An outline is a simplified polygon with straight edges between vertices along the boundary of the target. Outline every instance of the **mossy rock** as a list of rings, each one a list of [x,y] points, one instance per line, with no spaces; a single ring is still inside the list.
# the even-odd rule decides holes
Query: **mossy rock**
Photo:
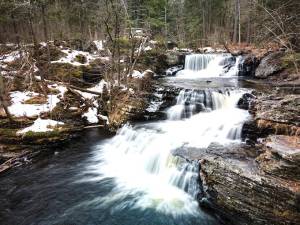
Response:
[[[107,109],[110,109],[108,113],[109,115],[110,124],[110,128],[111,130],[115,130],[123,125],[127,122],[132,120],[138,120],[143,117],[142,116],[144,112],[146,105],[147,105],[145,100],[142,96],[132,95],[128,92],[122,91],[118,89],[114,88],[111,93],[112,93],[112,96],[111,103],[106,106]]]
[[[86,108],[81,106],[86,105],[84,100],[76,95],[69,91],[67,91],[64,95],[62,100],[58,103],[51,113],[51,117],[55,120],[58,120],[66,123],[73,124],[82,124],[82,113]],[[75,111],[70,110],[71,107],[78,108],[78,109],[79,110]],[[45,116],[50,116],[50,112],[49,114]]]
[[[77,56],[76,54],[75,61],[80,63],[83,64],[87,63],[87,57],[81,54],[78,54]]]
[[[288,70],[288,71],[292,73],[295,72],[296,68],[295,66],[300,67],[300,53],[288,53],[283,57],[282,58],[282,63],[281,61],[282,66]]]
[[[49,89],[49,94],[56,95],[60,94],[60,91],[58,89],[54,88],[49,88],[48,91]]]
[[[39,96],[35,96],[29,99],[24,102],[26,104],[46,104],[47,102],[47,98],[43,95],[37,95]]]
[[[18,129],[5,128],[1,128],[0,131],[0,135],[1,137],[5,137],[16,136],[16,131],[17,133]]]
[[[54,63],[50,65],[49,72],[47,78],[50,79],[66,82],[70,82],[74,84],[75,81],[74,80],[78,79],[82,79],[83,72],[83,68],[81,67],[74,66],[70,64],[64,63]]]
[[[24,134],[23,137],[23,138],[28,139],[45,138],[53,137],[58,136],[62,133],[59,129],[54,129],[53,131],[43,132],[36,132],[30,131]]]
[[[66,54],[62,52],[60,48],[57,47],[50,44],[49,46],[50,60],[51,61],[56,61],[65,56],[66,56]],[[39,50],[39,57],[41,61],[47,62],[48,60],[49,55],[48,54],[48,47],[46,46],[41,46]]]

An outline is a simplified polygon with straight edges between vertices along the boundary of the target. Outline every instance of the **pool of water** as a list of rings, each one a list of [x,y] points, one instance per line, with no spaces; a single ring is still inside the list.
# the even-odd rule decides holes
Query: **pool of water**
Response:
[[[95,154],[98,154],[100,147],[112,137],[96,129],[94,129],[84,133],[82,136],[68,145],[57,149],[52,154],[29,165],[18,168],[1,175],[0,180],[0,224],[7,225],[53,224],[62,225],[100,224],[103,225],[173,225],[177,224],[194,225],[216,225],[220,223],[212,216],[200,210],[193,214],[181,214],[175,215],[171,213],[166,213],[158,211],[155,207],[151,208],[135,207],[131,205],[135,202],[139,194],[135,191],[134,195],[122,195],[122,198],[112,199],[116,197],[111,192],[116,187],[115,179],[111,178],[97,179],[100,174],[88,173],[87,167],[95,162]],[[89,181],[82,181],[88,176]],[[124,204],[124,202],[129,202],[132,204]]]

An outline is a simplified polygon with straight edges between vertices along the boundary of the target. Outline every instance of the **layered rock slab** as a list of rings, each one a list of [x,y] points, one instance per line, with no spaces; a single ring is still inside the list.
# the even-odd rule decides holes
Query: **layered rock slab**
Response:
[[[225,214],[226,217],[232,220],[229,224],[250,225],[273,225],[300,224],[300,182],[295,180],[286,179],[266,173],[255,159],[264,153],[260,146],[254,147],[243,145],[234,145],[229,147],[213,144],[207,149],[181,149],[174,152],[190,160],[200,160],[201,164],[200,176],[203,183],[203,187],[206,194],[200,201],[207,207],[207,202],[202,199],[207,199],[211,207]]]

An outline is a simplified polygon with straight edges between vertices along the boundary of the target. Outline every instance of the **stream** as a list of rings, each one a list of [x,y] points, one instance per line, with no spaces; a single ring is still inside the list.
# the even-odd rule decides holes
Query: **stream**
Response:
[[[240,82],[236,76],[240,58],[236,60],[228,70],[224,67],[233,60],[227,55],[221,56],[214,56],[197,55],[189,57],[186,61],[185,70],[179,72],[178,76],[166,79],[162,82],[182,88],[176,99],[176,104],[165,111],[167,119],[162,121],[127,124],[113,137],[96,129],[87,131],[79,138],[74,140],[67,146],[55,149],[54,153],[30,165],[15,169],[0,177],[0,224],[14,225],[27,224],[61,224],[72,225],[77,224],[126,225],[211,225],[223,224],[212,212],[206,212],[199,207],[198,201],[204,195],[199,178],[199,162],[191,162],[172,154],[179,149],[194,148],[201,150],[208,148],[211,143],[217,143],[227,146],[233,144],[242,143],[241,134],[243,123],[250,118],[248,111],[237,108],[237,102],[248,90],[240,87]]]

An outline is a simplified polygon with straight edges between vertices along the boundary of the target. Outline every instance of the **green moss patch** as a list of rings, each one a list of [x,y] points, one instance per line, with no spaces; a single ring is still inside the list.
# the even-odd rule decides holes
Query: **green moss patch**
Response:
[[[83,64],[87,63],[87,59],[86,56],[85,56],[81,54],[77,55],[76,54],[75,61],[80,63]]]
[[[41,95],[37,96],[35,96],[29,99],[24,102],[26,104],[46,104],[47,102],[47,98],[45,96]]]
[[[300,53],[290,53],[286,54],[283,58],[282,56],[282,66],[288,69],[290,73],[291,72],[295,72],[296,69],[295,64],[296,64],[299,69],[300,65]]]
[[[50,65],[49,72],[47,75],[47,79],[60,81],[73,84],[74,85],[78,86],[82,86],[83,68],[84,67],[79,67],[71,65],[72,64],[62,63],[54,63]]]

